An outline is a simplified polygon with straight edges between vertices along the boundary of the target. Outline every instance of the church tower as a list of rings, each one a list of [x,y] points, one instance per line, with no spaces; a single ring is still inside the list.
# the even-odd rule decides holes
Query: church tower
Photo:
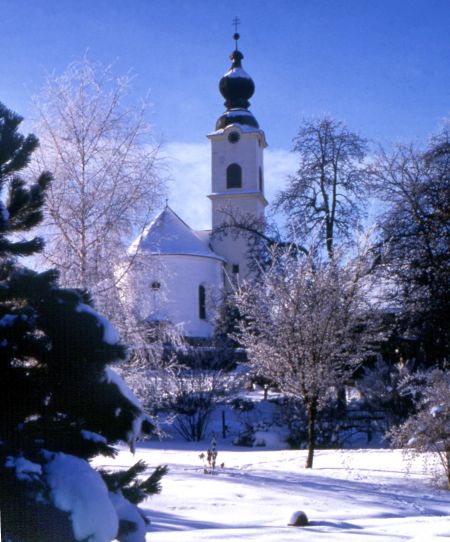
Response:
[[[249,109],[249,101],[255,90],[254,82],[242,67],[243,54],[238,50],[239,34],[235,33],[233,37],[235,41],[235,49],[230,56],[232,62],[231,67],[220,80],[219,89],[225,100],[226,111],[217,119],[215,131],[208,135],[212,149],[212,192],[209,196],[212,202],[212,229],[231,221],[229,217],[260,220],[264,218],[264,210],[267,204],[264,194],[264,180],[263,151],[267,145],[264,132],[260,129],[257,121]],[[249,276],[248,245],[244,238],[228,235],[213,238],[212,244],[214,251],[226,260],[225,270],[229,278],[243,280]]]

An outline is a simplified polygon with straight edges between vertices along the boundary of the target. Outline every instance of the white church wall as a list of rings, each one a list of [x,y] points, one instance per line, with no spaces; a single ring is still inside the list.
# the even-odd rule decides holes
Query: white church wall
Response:
[[[239,280],[247,279],[251,274],[249,267],[249,263],[248,246],[245,237],[237,237],[231,235],[223,235],[212,240],[212,246],[215,251],[226,259],[226,270],[228,275],[235,278],[233,272],[233,265],[239,265]],[[221,223],[229,221],[230,212],[235,216],[237,214],[243,216],[264,217],[264,205],[261,199],[251,196],[246,198],[241,195],[237,196],[220,196],[215,203],[213,217],[213,227],[218,227]]]
[[[132,317],[139,322],[148,319],[158,320],[163,319],[161,312],[167,300],[164,293],[155,294],[157,291],[166,292],[165,281],[167,274],[164,263],[160,258],[156,258],[151,255],[143,253],[133,255],[132,261],[117,265],[115,273],[118,284],[121,301],[131,312]],[[154,282],[160,285],[160,288],[154,288]]]
[[[153,308],[152,313],[157,314],[159,318],[175,323],[182,334],[194,337],[210,337],[213,331],[215,316],[215,308],[218,304],[223,282],[223,275],[222,262],[217,259],[185,255],[159,254],[161,255],[152,255],[153,260],[159,260],[159,265],[148,274],[145,279],[149,286],[149,294],[152,299]],[[205,286],[207,297],[205,320],[199,317],[199,285]],[[152,290],[151,285],[156,282],[160,284],[160,288]]]

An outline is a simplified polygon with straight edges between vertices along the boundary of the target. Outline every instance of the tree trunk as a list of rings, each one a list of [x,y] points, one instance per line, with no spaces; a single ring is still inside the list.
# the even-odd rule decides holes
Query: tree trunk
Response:
[[[447,481],[447,485],[448,483],[447,489],[450,490],[450,450],[448,451],[446,451],[446,467]]]
[[[312,468],[313,464],[313,459],[315,447],[315,428],[317,412],[317,400],[313,399],[308,406],[308,453],[305,468]]]

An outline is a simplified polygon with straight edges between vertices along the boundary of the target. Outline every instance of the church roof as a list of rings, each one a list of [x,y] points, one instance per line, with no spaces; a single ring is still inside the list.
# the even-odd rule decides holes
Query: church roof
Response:
[[[142,252],[153,254],[178,255],[190,255],[217,259],[224,260],[211,249],[208,240],[202,238],[193,230],[167,205],[145,230],[132,244],[130,248]]]

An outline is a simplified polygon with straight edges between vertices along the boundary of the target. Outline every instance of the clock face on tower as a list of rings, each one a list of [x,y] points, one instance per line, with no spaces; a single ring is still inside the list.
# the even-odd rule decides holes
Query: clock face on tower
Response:
[[[240,138],[240,134],[238,132],[234,131],[233,131],[229,133],[228,138],[229,142],[232,143],[236,143],[238,142]]]

